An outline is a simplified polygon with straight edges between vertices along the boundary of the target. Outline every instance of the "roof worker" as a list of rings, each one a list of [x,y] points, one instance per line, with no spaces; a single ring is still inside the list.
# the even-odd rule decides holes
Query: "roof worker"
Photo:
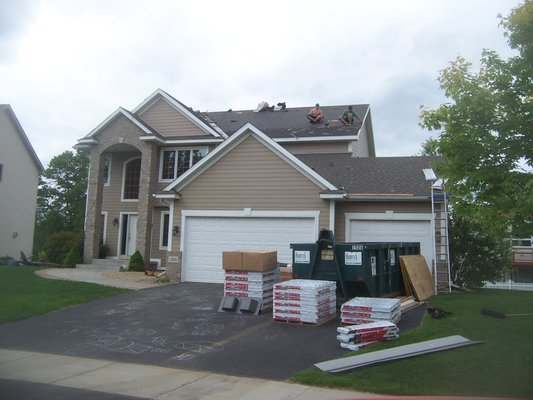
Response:
[[[362,123],[361,119],[359,118],[353,110],[353,109],[352,105],[348,106],[348,110],[343,113],[338,119],[338,120],[342,122],[344,126],[352,125],[354,121],[354,118],[358,120],[358,121]]]
[[[307,118],[311,124],[316,124],[320,123],[323,119],[324,115],[320,108],[318,103],[316,103],[315,107],[310,109],[309,114],[308,112]]]

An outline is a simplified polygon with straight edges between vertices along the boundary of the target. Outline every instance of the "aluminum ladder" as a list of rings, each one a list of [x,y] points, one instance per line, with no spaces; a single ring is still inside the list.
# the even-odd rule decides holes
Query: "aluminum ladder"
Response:
[[[437,294],[442,293],[451,293],[452,286],[449,250],[448,217],[448,202],[446,193],[442,182],[440,179],[431,186],[433,223],[434,239],[433,243],[434,249],[434,254],[433,267],[435,283],[435,291]]]

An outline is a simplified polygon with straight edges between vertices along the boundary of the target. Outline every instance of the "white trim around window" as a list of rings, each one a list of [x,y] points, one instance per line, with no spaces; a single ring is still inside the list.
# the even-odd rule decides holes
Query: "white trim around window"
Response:
[[[111,177],[112,159],[112,155],[110,154],[105,154],[103,157],[103,167],[104,171],[103,178],[103,185],[106,186],[110,186]],[[106,161],[107,163],[107,175],[105,174],[106,166]]]
[[[139,201],[138,197],[137,199],[125,199],[124,196],[124,190],[126,174],[126,169],[128,164],[136,160],[141,160],[141,157],[137,156],[135,156],[125,161],[123,165],[122,177],[121,190],[121,201],[124,202],[137,202]],[[140,185],[140,178],[139,180],[139,187]]]
[[[172,239],[171,225],[170,220],[170,211],[162,211],[160,217],[160,226],[159,245],[159,249],[162,250],[168,250]],[[165,225],[165,219],[169,220],[168,221],[168,224],[166,232],[167,238],[167,242],[166,246],[164,245]]]
[[[190,164],[189,169],[194,165],[193,160],[193,150],[199,150],[203,153],[202,158],[208,154],[209,150],[208,146],[187,146],[183,147],[181,146],[179,147],[164,147],[160,149],[159,165],[158,180],[163,183],[167,182],[171,182],[175,180],[178,176],[177,170],[178,166],[178,151],[185,150],[191,151],[189,160]],[[171,178],[163,178],[163,170],[164,156],[165,152],[171,152],[175,152],[174,166]]]

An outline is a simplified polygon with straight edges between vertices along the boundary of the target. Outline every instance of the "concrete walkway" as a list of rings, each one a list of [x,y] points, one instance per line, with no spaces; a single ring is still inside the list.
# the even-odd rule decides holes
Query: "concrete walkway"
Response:
[[[166,400],[179,399],[201,399],[234,400],[238,399],[271,400],[285,399],[300,400],[314,400],[368,398],[373,396],[367,393],[312,387],[280,381],[271,381],[259,379],[229,376],[200,371],[193,371],[84,358],[6,349],[0,349],[0,378],[4,379],[95,391],[148,399]]]
[[[104,276],[105,270],[71,268],[70,268],[51,268],[35,271],[38,275],[45,278],[67,280],[91,283],[114,287],[136,290],[159,286],[162,284],[143,282],[136,282],[118,279],[115,279]]]

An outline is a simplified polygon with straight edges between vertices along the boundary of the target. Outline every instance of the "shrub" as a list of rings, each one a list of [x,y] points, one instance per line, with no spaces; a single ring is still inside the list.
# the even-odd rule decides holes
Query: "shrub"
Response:
[[[104,259],[108,256],[109,252],[109,247],[105,244],[100,244],[99,249],[99,259]]]
[[[70,231],[60,231],[49,236],[45,243],[43,250],[44,260],[53,263],[60,264],[62,265],[67,255],[75,243],[81,242],[83,246],[83,231],[74,232]]]
[[[84,250],[83,236],[78,235],[77,239],[72,245],[63,262],[63,266],[69,268],[74,268],[78,264],[83,263],[83,248]]]
[[[135,251],[130,257],[129,263],[128,265],[128,269],[132,271],[136,271],[140,272],[144,271],[145,267],[143,258],[139,251]]]

